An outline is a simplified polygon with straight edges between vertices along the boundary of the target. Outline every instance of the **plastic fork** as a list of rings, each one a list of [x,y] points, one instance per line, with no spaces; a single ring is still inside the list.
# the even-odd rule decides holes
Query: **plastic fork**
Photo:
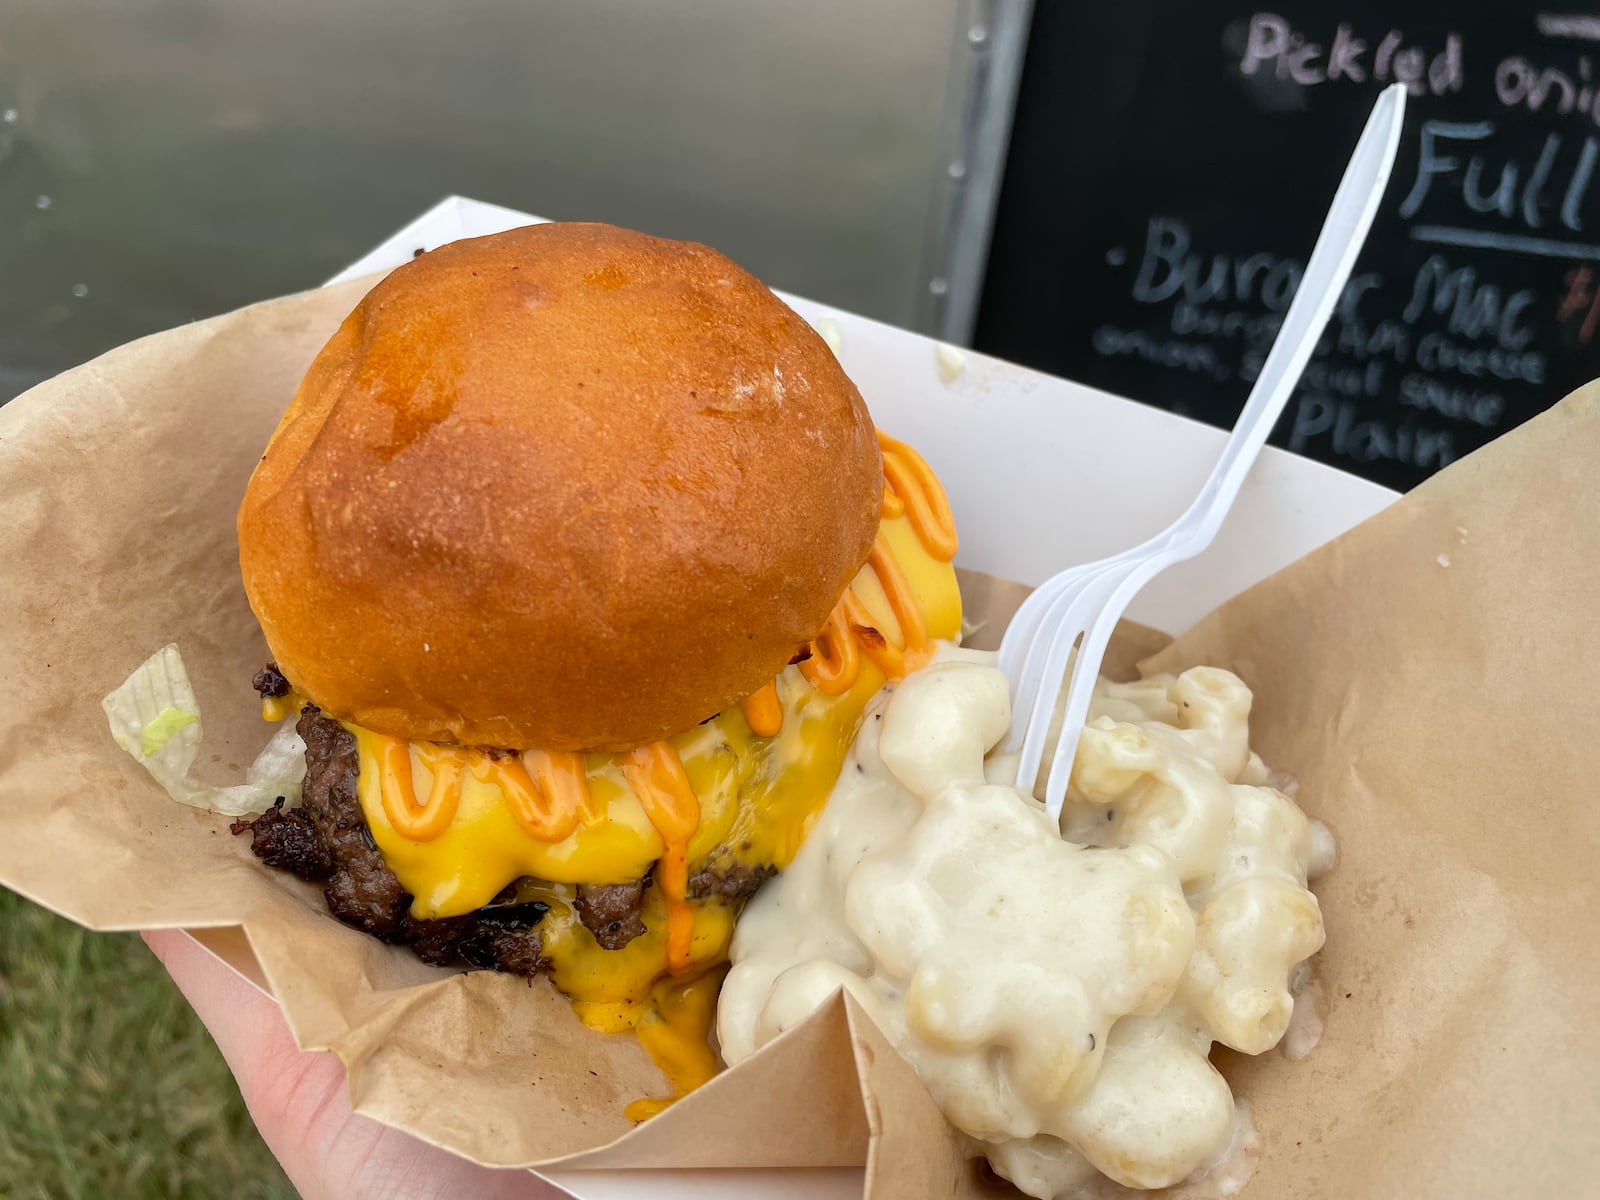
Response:
[[[1110,636],[1132,597],[1162,570],[1201,553],[1212,541],[1313,352],[1363,246],[1394,164],[1405,108],[1405,87],[1396,83],[1380,95],[1339,186],[1298,289],[1239,418],[1211,474],[1195,501],[1170,527],[1144,543],[1108,559],[1069,568],[1040,585],[1017,611],[1004,636],[998,659],[1012,686],[1013,730],[1005,748],[1019,754],[1017,785],[1033,791],[1058,712],[1061,725],[1044,787],[1047,810],[1059,826],[1072,765],[1093,690]],[[1070,667],[1064,694],[1060,684]]]

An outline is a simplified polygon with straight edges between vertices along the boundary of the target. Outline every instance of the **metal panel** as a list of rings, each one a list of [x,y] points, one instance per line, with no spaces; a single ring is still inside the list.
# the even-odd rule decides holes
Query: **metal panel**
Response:
[[[313,285],[442,196],[456,192],[564,218],[604,219],[717,244],[775,285],[900,324],[928,326],[927,277],[946,252],[948,115],[966,110],[958,50],[970,21],[963,0],[813,0],[797,3],[455,0],[3,0],[0,16],[0,396],[132,337],[273,294]]]
[[[928,233],[928,286],[914,327],[956,344],[970,345],[988,257],[991,233],[1009,142],[1034,0],[963,0],[964,17],[952,61],[946,127],[947,153],[943,202],[937,200]]]

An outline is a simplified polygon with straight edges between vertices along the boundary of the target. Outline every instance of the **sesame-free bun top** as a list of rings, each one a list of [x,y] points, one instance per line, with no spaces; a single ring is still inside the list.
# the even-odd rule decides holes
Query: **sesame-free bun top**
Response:
[[[878,525],[883,483],[875,430],[860,396],[819,335],[756,279],[713,249],[597,224],[553,223],[450,244],[395,269],[364,298],[313,362],[251,478],[237,521],[244,587],[279,667],[301,693],[333,715],[379,732],[412,739],[511,748],[623,750],[686,730],[763,686],[817,633],[870,550]]]

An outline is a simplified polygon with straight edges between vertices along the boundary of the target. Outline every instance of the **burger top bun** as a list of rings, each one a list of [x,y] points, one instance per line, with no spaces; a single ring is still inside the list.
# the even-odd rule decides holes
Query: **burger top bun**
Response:
[[[868,554],[878,526],[883,477],[874,428],[859,394],[816,332],[751,275],[714,250],[598,224],[556,223],[450,244],[394,270],[364,298],[313,362],[250,480],[237,522],[245,591],[280,668],[301,693],[333,715],[395,737],[496,747],[618,751],[684,731],[763,686],[818,632]]]

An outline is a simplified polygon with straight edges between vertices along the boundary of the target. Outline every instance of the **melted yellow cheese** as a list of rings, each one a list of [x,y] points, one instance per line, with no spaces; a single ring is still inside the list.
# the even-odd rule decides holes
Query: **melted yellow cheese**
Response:
[[[261,702],[263,719],[272,722],[279,722],[292,715],[298,714],[305,703],[304,697],[292,690],[281,697],[273,697],[263,696]]]
[[[647,1120],[714,1077],[721,1067],[710,1041],[716,1002],[727,967],[725,963],[696,978],[685,981],[677,978],[662,979],[653,988],[650,1006],[633,1031],[666,1076],[673,1094],[667,1097],[638,1099],[628,1105],[625,1116],[634,1121]]]

